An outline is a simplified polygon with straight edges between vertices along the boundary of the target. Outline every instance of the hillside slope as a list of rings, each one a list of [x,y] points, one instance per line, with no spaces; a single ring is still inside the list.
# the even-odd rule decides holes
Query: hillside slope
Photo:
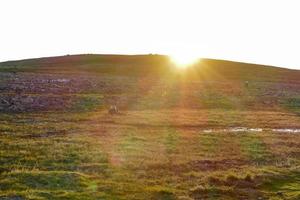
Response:
[[[145,76],[150,75],[163,76],[167,74],[174,73],[176,66],[170,60],[168,56],[151,54],[147,55],[106,55],[89,54],[85,55],[71,55],[55,57],[41,58],[4,62],[0,63],[0,71],[32,71],[47,72],[51,71],[51,73],[60,72],[73,72],[75,71],[96,73],[104,73],[124,75],[136,75]],[[191,76],[196,75],[200,77],[206,76],[212,78],[216,78],[220,76],[227,78],[270,79],[279,79],[283,80],[296,81],[300,80],[300,71],[270,66],[261,65],[237,62],[221,60],[209,59],[204,58],[194,65],[190,67],[188,71],[192,71]]]
[[[198,109],[214,109],[219,108],[223,109],[252,110],[275,110],[288,109],[298,113],[300,105],[300,71],[274,67],[210,59],[204,59],[184,70],[176,68],[167,56],[159,55],[75,55],[57,57],[12,61],[0,63],[0,86],[2,102],[0,102],[0,110],[7,111],[15,110],[28,111],[72,109],[77,108],[79,104],[87,104],[90,109],[103,109],[115,104],[122,109],[128,110],[181,108]]]
[[[126,56],[114,55],[78,55],[5,62],[0,65],[0,199],[80,200],[85,199],[155,200],[214,199],[218,200],[253,199],[273,199],[300,200],[300,83],[299,71],[266,66],[208,59],[203,59],[198,63],[185,70],[176,68],[166,56],[154,55]],[[111,114],[107,111],[111,105],[117,105],[119,113]]]

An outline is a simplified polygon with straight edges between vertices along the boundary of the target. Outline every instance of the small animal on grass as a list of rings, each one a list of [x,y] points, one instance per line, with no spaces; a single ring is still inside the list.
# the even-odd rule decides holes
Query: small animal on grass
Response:
[[[110,115],[111,114],[118,114],[119,112],[119,111],[116,105],[111,105],[108,111]]]
[[[249,82],[247,81],[244,82],[245,87],[249,88],[248,87],[249,85]]]

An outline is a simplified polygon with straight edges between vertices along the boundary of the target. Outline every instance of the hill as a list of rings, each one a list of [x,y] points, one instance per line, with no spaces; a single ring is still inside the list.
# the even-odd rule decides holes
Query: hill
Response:
[[[0,63],[0,199],[58,199],[78,199],[163,200],[218,199],[222,200],[247,199],[277,199],[300,200],[300,71],[274,67],[210,59],[204,59],[186,69],[179,69],[164,55],[76,55],[69,56],[12,61]],[[111,105],[116,105],[120,112],[112,114],[108,112]]]
[[[61,109],[67,105],[72,106],[65,102],[79,102],[82,96],[97,96],[90,101],[91,107],[104,108],[112,104],[116,104],[120,107],[126,109],[147,109],[180,108],[195,108],[257,109],[267,110],[290,109],[298,111],[300,86],[300,71],[267,66],[211,59],[203,59],[185,70],[177,69],[167,56],[161,55],[75,55],[67,56],[12,61],[0,63],[0,68],[2,79],[2,94],[4,101],[12,102],[12,92],[30,96],[27,104],[34,110],[40,110],[31,104],[32,98],[40,99],[36,105],[44,104],[41,102],[54,101],[52,107],[46,103],[43,109]],[[92,106],[95,99],[102,102],[97,106]],[[9,111],[8,107],[3,104],[2,108]]]
[[[150,75],[163,76],[167,74],[174,73],[176,66],[170,60],[168,56],[152,54],[146,55],[107,55],[88,54],[84,55],[71,55],[54,57],[30,59],[15,61],[9,61],[0,63],[0,71],[24,71],[47,72],[66,72],[64,73],[77,71],[81,72],[102,73],[125,75],[136,75],[145,76]],[[261,79],[274,79],[299,81],[300,71],[270,66],[220,60],[210,59],[203,58],[203,59],[189,68],[192,72],[191,76],[200,76],[198,77],[208,76],[205,78],[218,78],[218,75],[224,78],[249,79],[256,79],[261,77]]]

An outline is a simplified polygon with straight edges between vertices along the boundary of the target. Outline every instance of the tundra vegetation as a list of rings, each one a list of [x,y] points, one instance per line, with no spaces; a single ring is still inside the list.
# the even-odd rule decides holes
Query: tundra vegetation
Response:
[[[295,200],[300,199],[300,72],[295,70],[217,60],[204,59],[184,71],[175,69],[165,56],[155,55],[129,56],[107,55],[78,55],[5,62],[0,65],[0,200],[45,199],[153,199],[157,200],[190,199],[219,199],[223,200],[244,199],[284,199]],[[110,106],[117,106],[118,114],[113,115],[109,113]]]

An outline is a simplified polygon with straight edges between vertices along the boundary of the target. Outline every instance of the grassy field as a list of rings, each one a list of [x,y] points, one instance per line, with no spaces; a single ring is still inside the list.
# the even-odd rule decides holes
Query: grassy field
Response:
[[[9,101],[19,95],[23,98],[31,98],[29,105],[33,106],[35,101],[41,104],[46,101],[45,106],[25,107],[20,110],[11,110],[4,107],[0,115],[0,199],[6,200],[41,199],[146,199],[160,200],[217,199],[223,200],[246,199],[300,200],[300,130],[300,80],[300,72],[272,67],[213,60],[204,60],[200,66],[184,71],[178,71],[166,64],[166,58],[157,55],[145,56],[112,56],[80,55],[0,63],[1,78],[0,82],[1,98]],[[120,114],[109,115],[106,108],[115,103],[120,109]],[[249,85],[245,85],[245,81],[249,81]]]

